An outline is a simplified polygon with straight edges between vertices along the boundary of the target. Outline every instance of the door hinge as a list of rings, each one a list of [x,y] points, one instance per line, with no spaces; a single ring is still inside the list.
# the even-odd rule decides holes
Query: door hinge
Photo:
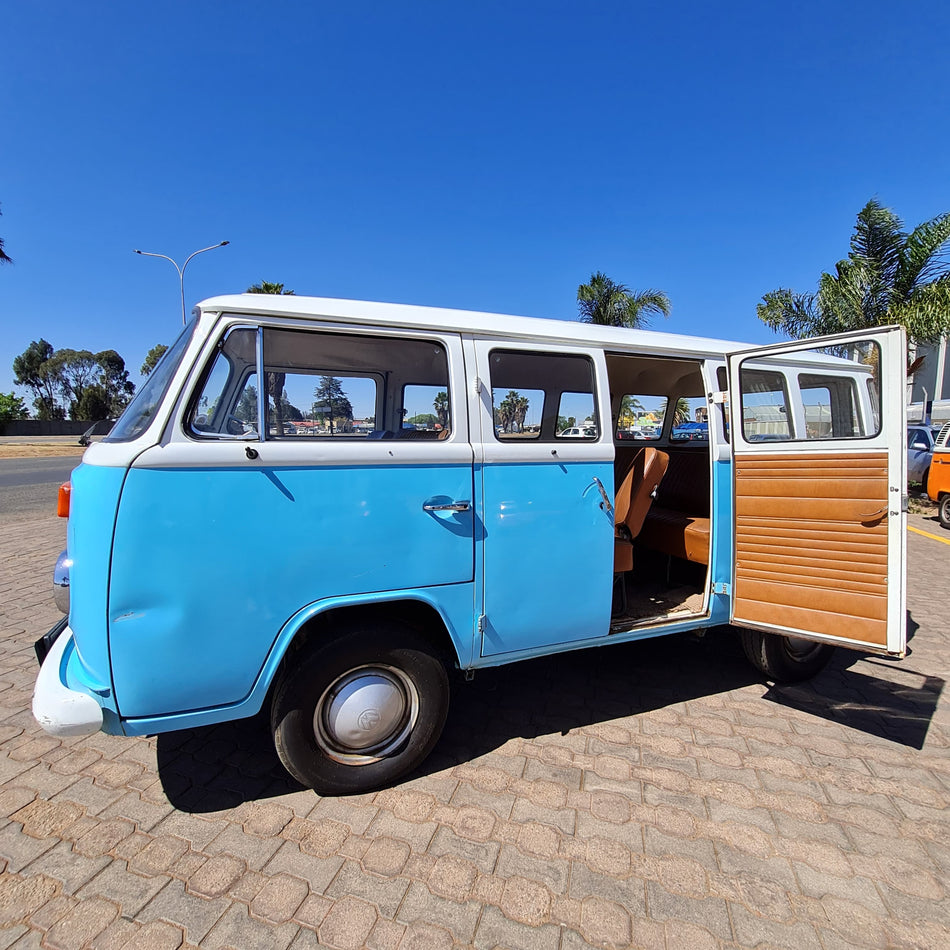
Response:
[[[725,404],[728,398],[728,392],[724,391],[717,392],[712,392],[707,395],[710,403],[718,405]]]
[[[475,394],[481,394],[482,390],[482,382],[480,378],[476,376],[473,381],[474,389]]]
[[[721,582],[712,584],[712,594],[729,595],[731,592],[731,587],[730,583]]]
[[[479,633],[484,633],[486,626],[486,619],[487,619],[485,614],[481,614],[478,618],[477,623],[477,629]]]

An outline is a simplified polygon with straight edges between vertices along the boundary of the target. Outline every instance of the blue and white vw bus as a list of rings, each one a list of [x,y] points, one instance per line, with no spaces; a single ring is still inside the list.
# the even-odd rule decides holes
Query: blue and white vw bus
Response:
[[[904,336],[900,328],[753,349],[721,341],[501,315],[292,296],[238,295],[205,300],[106,439],[88,449],[70,481],[67,548],[56,571],[66,617],[42,640],[33,714],[51,734],[151,734],[269,713],[276,750],[293,776],[322,793],[356,793],[389,784],[423,761],[439,737],[450,701],[449,674],[544,655],[726,624],[736,625],[750,660],[773,680],[801,680],[820,671],[836,645],[901,657],[905,649],[904,564]]]

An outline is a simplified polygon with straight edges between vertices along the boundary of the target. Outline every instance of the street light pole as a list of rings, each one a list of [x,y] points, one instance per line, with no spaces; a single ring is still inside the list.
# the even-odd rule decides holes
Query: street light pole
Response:
[[[170,261],[176,269],[179,275],[180,281],[181,307],[183,326],[186,322],[184,287],[184,271],[190,261],[196,256],[210,250],[228,245],[230,242],[226,240],[216,244],[196,251],[191,254],[180,267],[171,257],[161,254],[134,249],[134,253],[145,256],[151,256],[161,258]]]

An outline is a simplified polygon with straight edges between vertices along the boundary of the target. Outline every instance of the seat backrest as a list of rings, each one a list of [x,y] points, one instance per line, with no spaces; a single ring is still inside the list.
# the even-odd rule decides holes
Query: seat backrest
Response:
[[[635,538],[640,531],[653,500],[657,488],[666,472],[669,462],[669,454],[652,447],[646,447],[638,451],[616,495],[615,504],[615,525],[626,525],[631,538]]]
[[[657,497],[656,503],[664,508],[680,511],[695,516],[708,518],[710,514],[710,463],[708,449],[698,451],[685,449],[671,451],[668,467]]]

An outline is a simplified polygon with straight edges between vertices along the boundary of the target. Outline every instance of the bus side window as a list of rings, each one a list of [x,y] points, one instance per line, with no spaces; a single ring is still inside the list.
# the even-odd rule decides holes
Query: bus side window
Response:
[[[600,429],[594,391],[594,366],[588,357],[570,354],[543,353],[497,349],[490,352],[490,368],[494,435],[500,442],[530,440],[549,442],[564,439],[598,441]]]
[[[743,435],[746,441],[786,441],[794,438],[790,408],[785,376],[780,372],[748,366],[746,360],[740,368],[741,402]]]
[[[796,353],[794,358],[778,355],[761,358],[751,357],[740,364],[740,376],[743,438],[748,442],[767,441],[811,441],[872,438],[880,432],[881,404],[878,382],[880,375],[880,348],[874,341],[864,341],[840,346],[821,347]]]
[[[855,438],[865,435],[858,411],[856,386],[853,378],[826,375],[799,373],[798,378],[805,415],[805,439]]]

